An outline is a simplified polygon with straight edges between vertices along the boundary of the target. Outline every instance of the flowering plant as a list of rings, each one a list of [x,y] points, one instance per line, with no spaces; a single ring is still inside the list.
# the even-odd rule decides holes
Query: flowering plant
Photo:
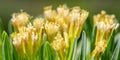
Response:
[[[60,5],[56,10],[51,7],[53,6],[48,6],[44,8],[44,13],[42,17],[40,16],[34,18],[27,13],[22,11],[18,13],[13,13],[12,18],[9,23],[9,37],[5,31],[2,34],[3,29],[4,30],[1,23],[1,27],[0,33],[2,33],[0,36],[2,43],[0,43],[2,47],[2,59],[5,60],[89,60],[87,59],[91,60],[93,59],[97,60],[111,57],[112,56],[111,60],[112,59],[117,59],[118,55],[117,53],[119,50],[119,45],[118,43],[116,44],[114,53],[112,52],[113,55],[110,55],[110,53],[107,53],[110,49],[112,45],[110,44],[113,39],[115,31],[119,25],[119,24],[115,22],[115,16],[113,15],[107,15],[105,11],[101,11],[101,14],[96,15],[93,17],[94,23],[93,31],[91,36],[87,36],[85,30],[82,28],[84,28],[84,24],[87,19],[89,12],[77,6],[72,8],[69,8],[65,5]],[[118,40],[117,40],[118,42],[120,41]]]

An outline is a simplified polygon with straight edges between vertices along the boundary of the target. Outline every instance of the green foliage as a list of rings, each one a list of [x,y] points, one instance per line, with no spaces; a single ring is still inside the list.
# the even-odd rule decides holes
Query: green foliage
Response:
[[[2,47],[2,54],[3,60],[13,60],[12,52],[14,51],[12,51],[11,42],[6,32],[4,31],[2,34],[2,38],[3,42]]]
[[[95,44],[96,34],[97,28],[98,27],[94,26],[92,32],[91,39],[90,37],[91,41],[91,52],[92,52],[95,46],[94,42]]]
[[[73,42],[70,47],[70,49],[67,55],[69,55],[67,59],[70,60],[75,60],[76,53],[77,45],[77,40],[76,37],[73,41]]]
[[[20,60],[18,53],[15,47],[14,46],[13,44],[13,60]]]
[[[44,50],[43,54],[44,58],[42,59],[47,60],[56,60],[57,58],[56,57],[56,53],[55,52],[50,45],[49,42],[46,41],[44,46]]]
[[[82,43],[81,47],[81,51],[80,60],[85,60],[86,56],[86,52],[87,42],[86,38],[87,40],[85,31],[83,31],[82,36],[82,40],[81,38],[82,42],[81,45]]]
[[[0,19],[0,60],[2,60],[2,33],[4,29],[3,24],[1,18]]]

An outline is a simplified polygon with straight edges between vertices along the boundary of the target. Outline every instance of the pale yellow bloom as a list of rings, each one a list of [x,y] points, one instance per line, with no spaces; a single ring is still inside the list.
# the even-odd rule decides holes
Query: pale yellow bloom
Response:
[[[76,19],[77,21],[80,16],[80,8],[78,7],[73,7],[72,11],[70,13],[70,21],[73,22],[74,22]]]
[[[38,30],[42,28],[43,30],[44,26],[44,19],[42,18],[37,18],[33,21],[33,25],[37,30],[38,28]]]
[[[98,26],[96,27],[100,30],[104,29],[102,30],[107,31],[110,29],[114,29],[118,27],[118,24],[115,23],[115,15],[107,15],[105,11],[101,11],[101,14],[99,14],[95,16],[94,17],[94,24]]]
[[[57,11],[58,15],[62,17],[67,18],[69,13],[69,8],[65,5],[59,5],[61,6],[57,7]]]
[[[22,12],[18,13],[14,13],[12,16],[12,17],[11,21],[14,26],[18,28],[19,27],[27,25],[28,21],[29,23],[29,18],[30,16],[25,12]]]
[[[72,11],[70,13],[69,17],[70,21],[69,32],[69,36],[70,38],[73,37],[79,38],[82,30],[83,25],[88,16],[89,13],[85,10],[83,9],[78,8],[80,7],[73,7]]]
[[[61,34],[62,34],[63,38],[65,41],[66,47],[69,47],[69,44],[73,43],[70,41],[72,41],[76,38],[78,39],[80,36],[82,29],[83,25],[85,21],[88,16],[89,13],[85,10],[84,9],[80,9],[77,5],[77,7],[73,7],[72,9],[69,8],[65,5],[61,5],[55,10],[53,10],[51,6],[49,6],[44,8],[44,14],[47,21],[45,25],[45,30],[48,37],[49,42],[51,39],[53,42],[53,39],[58,31],[59,30]],[[59,29],[57,27],[55,28],[56,27],[52,25],[54,24],[48,24],[51,23],[55,23],[55,26],[56,24],[59,25]]]
[[[52,42],[54,37],[55,37],[57,33],[59,30],[59,25],[53,22],[46,22],[45,27],[45,31],[47,35],[49,42]]]
[[[13,39],[13,43],[15,47],[17,48],[17,50],[20,54],[25,54],[29,56],[33,54],[36,54],[37,52],[36,50],[39,48],[42,42],[41,41],[42,41],[42,38],[41,39],[39,39],[40,38],[39,33],[37,32],[37,29],[33,27],[31,23],[28,24],[27,26],[19,27],[18,32],[15,32],[13,34],[11,34],[11,37]],[[34,52],[35,50],[36,52]],[[34,52],[34,53],[33,52]]]
[[[97,41],[98,42],[104,38],[104,36],[106,40],[108,40],[109,36],[106,35],[110,35],[110,34],[112,30],[117,28],[119,24],[117,23],[115,23],[115,16],[113,15],[107,15],[105,11],[101,11],[101,14],[96,15],[92,18],[94,18],[94,23],[97,27],[98,31],[97,29],[96,42],[97,45]],[[106,36],[108,37],[105,37]]]
[[[60,33],[57,33],[56,37],[54,38],[55,40],[51,43],[53,44],[51,44],[54,49],[58,52],[61,51],[65,51],[66,47],[65,41],[64,40]]]
[[[98,54],[102,54],[105,50],[107,42],[106,40],[101,40],[103,41],[99,41],[94,50],[92,53],[92,57],[93,55],[94,57],[100,55]]]
[[[47,20],[51,21],[55,21],[56,13],[56,11],[54,10],[52,10],[52,6],[48,6],[44,8],[44,16],[45,16]]]
[[[109,40],[112,30],[116,29],[119,25],[119,24],[115,22],[115,15],[110,15],[106,14],[106,12],[105,11],[101,11],[101,14],[96,15],[93,17],[95,26],[97,26],[97,31],[96,36],[95,47],[94,51],[92,53],[93,56],[97,56],[104,52],[106,47],[107,47],[107,45],[109,41]]]

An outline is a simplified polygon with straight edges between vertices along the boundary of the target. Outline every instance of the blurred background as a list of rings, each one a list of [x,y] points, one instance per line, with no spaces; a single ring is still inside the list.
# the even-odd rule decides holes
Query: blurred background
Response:
[[[119,23],[120,21],[120,0],[0,0],[0,17],[2,20],[5,27],[6,32],[8,30],[7,25],[8,27],[8,22],[11,18],[12,13],[17,12],[18,12],[22,9],[32,16],[36,16],[42,14],[43,14],[43,7],[50,5],[51,5],[55,8],[60,5],[62,4],[66,4],[68,7],[79,6],[83,9],[87,9],[85,10],[89,11],[90,15],[89,13],[88,22],[90,23],[85,23],[92,27],[93,14],[94,15],[98,13],[100,13],[101,10],[103,10],[107,11],[108,14],[115,14],[115,15]],[[118,32],[120,29],[119,27]]]

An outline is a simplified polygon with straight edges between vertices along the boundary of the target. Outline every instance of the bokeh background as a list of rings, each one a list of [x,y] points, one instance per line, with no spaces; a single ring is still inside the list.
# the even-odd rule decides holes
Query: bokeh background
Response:
[[[102,10],[108,11],[106,12],[110,14],[115,14],[118,21],[119,23],[120,21],[120,0],[0,0],[0,17],[2,20],[5,27],[6,32],[8,30],[7,25],[8,27],[8,22],[11,18],[12,13],[17,12],[18,12],[22,9],[28,13],[32,16],[36,16],[42,14],[43,14],[43,7],[50,5],[51,5],[55,8],[60,5],[65,4],[69,7],[78,6],[79,6],[84,9],[88,10],[90,14],[89,13],[88,22],[91,22],[89,23],[85,23],[88,24],[90,26],[94,25],[93,24],[92,22],[93,18],[93,14],[94,15],[98,13],[100,13],[101,9]],[[118,32],[120,29],[119,27]]]

